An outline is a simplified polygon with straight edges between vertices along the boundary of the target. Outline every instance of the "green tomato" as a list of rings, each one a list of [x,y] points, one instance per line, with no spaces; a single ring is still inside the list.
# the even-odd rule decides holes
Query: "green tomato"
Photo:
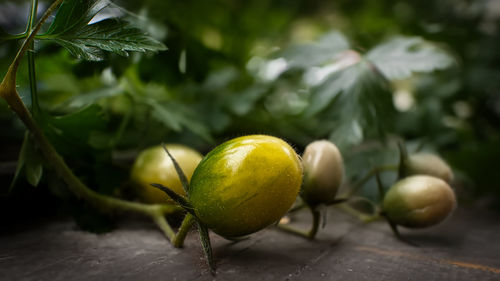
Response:
[[[131,181],[136,190],[141,201],[148,203],[174,203],[163,191],[151,186],[151,183],[158,183],[168,187],[180,195],[186,195],[172,161],[162,146],[154,146],[142,151],[138,156],[135,161],[131,171]],[[202,159],[202,155],[195,150],[183,145],[177,144],[167,144],[166,147],[180,166],[188,179],[190,179],[196,167]]]
[[[302,180],[302,167],[298,156],[290,145],[278,138],[264,135],[251,135],[233,139],[221,144],[205,156],[196,169],[191,180],[189,195],[189,199],[195,210],[196,215],[202,223],[219,235],[226,237],[237,237],[247,235],[262,229],[278,220],[287,212],[294,202],[299,192]]]
[[[447,163],[443,159],[436,155],[428,153],[416,153],[409,156],[404,163],[403,168],[403,176],[420,175],[418,174],[428,175],[432,176],[437,177],[447,182],[451,182],[453,178],[453,173],[451,169]]]
[[[328,203],[334,200],[336,194],[342,182],[343,172],[343,162],[342,157],[337,147],[332,142],[325,140],[321,140],[310,143],[306,148],[302,157],[302,162],[304,169],[304,181],[301,192],[301,196],[305,202],[311,205],[315,205],[323,203]]]
[[[434,225],[440,222],[450,215],[456,205],[456,198],[453,190],[446,182],[439,178],[426,175],[419,175],[415,176],[411,176],[399,181],[389,189],[384,198],[382,205],[382,210],[389,219],[396,224],[411,228],[420,228]]]

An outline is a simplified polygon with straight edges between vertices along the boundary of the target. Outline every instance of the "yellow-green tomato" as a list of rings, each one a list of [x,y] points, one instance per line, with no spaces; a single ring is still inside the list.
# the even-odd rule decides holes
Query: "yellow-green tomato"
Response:
[[[428,153],[416,153],[409,156],[404,163],[403,172],[403,176],[408,176],[421,174],[434,176],[440,178],[448,183],[452,181],[453,177],[453,173],[450,167],[443,159],[436,155]]]
[[[141,201],[148,203],[172,203],[173,201],[162,191],[152,186],[151,183],[158,183],[168,187],[179,194],[186,195],[172,161],[162,146],[155,146],[144,150],[138,156],[135,161],[131,171],[131,180]],[[188,179],[190,179],[196,167],[202,159],[202,155],[195,150],[186,146],[178,144],[167,144],[166,147],[180,166]]]
[[[313,205],[331,202],[334,198],[342,182],[343,172],[343,162],[341,154],[335,144],[326,140],[321,140],[310,143],[306,148],[302,157],[302,162],[304,170],[304,180],[301,192],[301,196],[306,203]]]
[[[196,169],[191,180],[189,195],[189,199],[195,210],[196,215],[204,225],[220,235],[226,237],[237,237],[247,235],[262,229],[280,219],[290,208],[298,195],[302,180],[302,167],[298,156],[290,145],[281,139],[265,135],[250,135],[230,140],[220,145],[205,156]]]
[[[418,175],[405,178],[399,181],[393,186],[389,190],[386,194],[382,206],[382,210],[389,219],[396,224],[411,228],[419,228],[434,225],[445,219],[454,209],[456,205],[456,198],[453,190],[446,182],[439,178],[426,175]]]

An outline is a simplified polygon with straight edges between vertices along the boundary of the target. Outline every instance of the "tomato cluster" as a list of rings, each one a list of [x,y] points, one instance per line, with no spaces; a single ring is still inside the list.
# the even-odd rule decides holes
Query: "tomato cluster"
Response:
[[[280,138],[264,135],[251,135],[233,139],[223,143],[204,156],[190,148],[180,145],[156,146],[143,151],[136,160],[131,173],[131,179],[141,200],[151,203],[177,203],[188,212],[180,232],[186,232],[182,228],[193,221],[198,224],[209,263],[211,254],[207,229],[229,239],[244,236],[260,230],[280,220],[297,200],[299,194],[303,204],[311,210],[313,217],[313,225],[310,231],[305,233],[279,223],[281,228],[313,239],[317,231],[320,218],[319,207],[348,201],[350,198],[336,198],[338,191],[343,183],[344,167],[342,155],[335,144],[326,140],[321,140],[310,143],[305,149],[301,158],[291,146]],[[380,188],[381,195],[380,216],[385,217],[398,237],[397,225],[414,228],[431,226],[444,220],[454,210],[456,203],[455,195],[448,183],[452,180],[453,174],[449,166],[436,155],[419,153],[407,156],[403,151],[399,167],[399,179],[386,193]]]

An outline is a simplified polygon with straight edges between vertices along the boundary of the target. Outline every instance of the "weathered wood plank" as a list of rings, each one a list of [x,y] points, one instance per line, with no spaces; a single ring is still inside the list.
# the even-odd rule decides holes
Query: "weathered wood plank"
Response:
[[[418,231],[402,230],[403,234],[420,246],[414,247],[396,240],[387,225],[382,222],[364,224],[347,215],[332,208],[327,227],[320,230],[317,241],[308,241],[271,228],[254,235],[249,239],[236,243],[229,242],[212,234],[214,250],[218,268],[217,280],[441,280],[500,280],[500,252],[498,215],[461,209],[445,223],[430,229]],[[156,229],[146,222],[137,221],[124,223],[115,231],[100,235],[84,232],[76,228],[71,220],[53,221],[20,231],[7,232],[0,235],[0,280],[213,280],[204,263],[196,234],[189,235],[184,249],[174,249]],[[308,215],[301,212],[293,223],[306,228]]]

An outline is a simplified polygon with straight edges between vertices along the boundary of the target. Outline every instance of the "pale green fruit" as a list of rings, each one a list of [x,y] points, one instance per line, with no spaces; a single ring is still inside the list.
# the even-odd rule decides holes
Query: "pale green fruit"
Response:
[[[311,142],[306,148],[302,157],[302,163],[304,170],[304,180],[301,192],[301,196],[306,203],[313,205],[331,202],[335,197],[338,190],[342,182],[343,172],[343,162],[341,154],[336,146],[332,142],[325,140]]]
[[[447,182],[451,182],[453,178],[453,173],[450,167],[443,159],[436,155],[428,153],[418,153],[410,155],[405,162],[403,168],[403,176],[419,175],[419,174],[432,176],[437,177]]]
[[[456,205],[456,199],[455,194],[451,187],[442,179],[426,175],[418,175],[405,178],[399,181],[389,189],[384,198],[382,205],[382,209],[385,214],[393,223],[411,228],[420,228],[434,225],[442,221],[451,214]]]
[[[177,193],[182,195],[186,195],[172,161],[162,146],[158,145],[144,150],[137,157],[131,170],[131,181],[141,201],[148,203],[173,203],[172,199],[159,189],[150,185],[154,182],[168,187]],[[180,166],[189,181],[195,169],[203,157],[200,153],[193,149],[183,145],[177,144],[167,144],[166,147]]]

